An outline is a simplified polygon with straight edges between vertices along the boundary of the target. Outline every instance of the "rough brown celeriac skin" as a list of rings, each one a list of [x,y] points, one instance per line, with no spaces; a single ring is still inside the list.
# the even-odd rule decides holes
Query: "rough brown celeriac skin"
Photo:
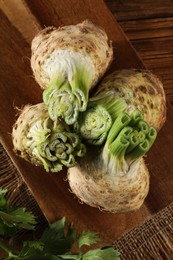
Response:
[[[104,30],[87,20],[83,22],[76,25],[63,26],[58,28],[52,27],[48,27],[44,29],[33,39],[31,49],[32,49],[31,66],[36,80],[43,89],[47,87],[51,80],[44,66],[46,60],[51,57],[51,54],[56,50],[69,50],[71,54],[80,53],[84,57],[88,57],[90,60],[93,76],[91,80],[91,87],[93,87],[103,75],[109,66],[112,60],[113,56],[113,50],[111,44],[108,40],[107,36]]]
[[[78,165],[68,170],[68,178],[69,184],[73,193],[83,202],[93,207],[97,207],[101,210],[108,211],[114,213],[120,213],[132,211],[139,209],[143,203],[146,196],[147,196],[149,189],[149,175],[148,170],[142,158],[135,162],[130,168],[128,172],[124,176],[120,176],[115,173],[114,175],[111,175],[107,172],[102,172],[102,169],[96,158],[94,160],[93,157],[87,160],[85,157]]]
[[[146,70],[127,69],[123,70],[116,71],[104,78],[100,84],[98,90],[95,94],[96,95],[101,92],[105,90],[113,90],[116,97],[122,97],[126,102],[128,106],[127,109],[128,112],[132,112],[136,108],[142,112],[144,116],[144,120],[150,125],[154,126],[158,131],[162,127],[166,119],[166,100],[164,91],[163,86],[160,80],[154,75],[150,72]]]

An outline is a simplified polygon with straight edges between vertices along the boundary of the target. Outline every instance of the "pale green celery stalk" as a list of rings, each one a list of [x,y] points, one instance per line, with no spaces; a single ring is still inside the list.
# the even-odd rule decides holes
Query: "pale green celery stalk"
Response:
[[[146,139],[141,143],[133,150],[128,154],[127,155],[125,158],[128,163],[129,164],[130,164],[139,158],[145,155],[146,153],[147,152],[148,152],[151,146],[150,145],[149,141]]]
[[[137,128],[138,128],[146,135],[147,135],[149,131],[149,127],[147,123],[143,120],[141,120],[136,124]]]
[[[135,109],[130,116],[131,118],[131,123],[130,121],[131,126],[135,126],[139,121],[143,119],[143,114],[137,109]]]
[[[151,126],[148,126],[149,129],[147,134],[144,140],[135,147],[131,152],[126,155],[126,161],[130,164],[137,159],[143,156],[149,151],[155,140],[157,136],[157,132],[155,128]]]
[[[76,68],[76,72],[70,80],[70,84],[72,88],[72,91],[77,100],[78,100],[79,104],[79,111],[82,112],[86,110],[88,102],[88,99],[90,87],[90,74],[89,70],[85,67],[81,66]]]
[[[107,137],[106,142],[103,148],[102,153],[102,157],[104,166],[108,165],[110,160],[112,160],[111,157],[110,145],[113,143],[121,130],[129,124],[131,119],[129,115],[125,112],[122,112],[117,118],[110,129]]]
[[[119,133],[125,126],[129,125],[129,124],[131,120],[130,116],[125,112],[124,112],[120,114],[115,121],[112,126],[109,132],[107,137],[107,141],[106,141],[109,146],[115,139]]]
[[[106,138],[109,130],[111,128],[112,124],[121,112],[124,111],[127,106],[124,100],[120,98],[116,99],[112,94],[112,92],[108,91],[106,91],[103,96],[103,93],[99,95],[89,99],[87,110],[84,112],[79,114],[78,120],[76,124],[75,125],[75,131],[80,134],[81,137],[88,143],[94,145],[102,145]]]
[[[121,175],[126,173],[133,162],[143,156],[148,152],[155,140],[157,135],[157,130],[153,127],[148,125],[142,118],[141,113],[136,110],[129,116],[125,112],[120,115],[115,121],[110,130],[105,144],[102,151],[101,157],[103,161],[103,165],[104,169],[111,174],[115,174],[116,173]]]
[[[127,170],[127,165],[124,158],[126,150],[129,145],[129,143],[128,139],[133,130],[131,127],[124,127],[120,132],[116,138],[111,144],[109,148],[109,150],[111,154],[111,158],[109,161],[108,168],[111,169],[111,172],[118,172],[120,173],[121,171],[124,172]]]
[[[149,142],[150,146],[152,146],[157,136],[157,132],[155,128],[152,126],[150,126],[149,129],[149,131],[146,137]]]
[[[88,106],[95,107],[98,105],[100,105],[104,107],[106,111],[110,114],[111,117],[113,122],[114,122],[117,117],[118,117],[121,112],[125,111],[125,110],[127,107],[127,105],[124,99],[123,98],[115,97],[115,95],[113,91],[109,90],[106,90],[100,94],[89,99],[89,101]]]
[[[78,115],[80,111],[85,111],[87,107],[88,102],[88,98],[90,86],[90,77],[89,73],[86,68],[80,67],[73,69],[74,73],[70,79],[66,76],[59,75],[59,77],[57,72],[55,79],[51,81],[51,82],[47,89],[44,90],[43,95],[43,102],[47,105],[50,118],[55,121],[60,117],[63,118],[68,125],[72,125],[77,121]]]
[[[144,141],[145,137],[145,134],[141,131],[137,132],[139,131],[134,130],[129,137],[129,142],[130,144],[126,151],[126,154],[132,151],[137,145],[143,141]]]
[[[128,126],[124,127],[123,127],[121,131],[120,131],[118,135],[115,139],[110,145],[109,148],[111,152],[113,155],[117,153],[114,151],[117,151],[117,143],[120,143],[120,141],[122,137],[126,140],[130,140],[129,139],[133,131],[133,128]],[[130,144],[129,142],[128,144]]]

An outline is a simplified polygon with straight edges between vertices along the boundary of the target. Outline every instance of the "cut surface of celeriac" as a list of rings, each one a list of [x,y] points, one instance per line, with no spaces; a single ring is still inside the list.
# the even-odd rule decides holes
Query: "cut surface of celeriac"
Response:
[[[46,171],[58,172],[58,171],[62,170],[63,166],[70,167],[74,166],[76,163],[76,157],[81,157],[85,155],[86,149],[84,144],[82,144],[79,138],[76,134],[70,132],[69,128],[61,119],[55,122],[50,119],[48,113],[47,109],[44,103],[40,103],[32,106],[30,105],[25,106],[13,127],[12,136],[13,141],[14,149],[18,155],[36,165],[42,165]]]
[[[111,45],[108,40],[107,36],[103,29],[95,25],[89,21],[85,21],[76,25],[71,25],[57,28],[51,27],[46,28],[39,33],[32,41],[32,47],[31,66],[36,80],[43,89],[45,89],[43,96],[44,101],[48,107],[48,111],[51,118],[55,120],[59,117],[63,117],[67,124],[73,124],[77,119],[79,111],[85,111],[87,106],[89,90],[94,86],[103,75],[109,66],[112,60],[113,52]]]

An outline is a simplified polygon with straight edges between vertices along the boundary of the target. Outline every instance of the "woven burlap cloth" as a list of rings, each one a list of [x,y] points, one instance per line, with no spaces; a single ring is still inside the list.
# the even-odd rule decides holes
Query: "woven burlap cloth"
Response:
[[[173,260],[173,203],[153,216],[147,219],[144,223],[129,231],[119,238],[118,240],[114,242],[115,247],[118,248],[121,254],[121,259],[131,260],[136,259],[144,260],[153,259],[159,260],[162,259],[168,259]],[[33,212],[37,217],[38,225],[40,229],[42,229],[46,221],[39,207],[16,169],[4,149],[0,143],[0,187],[8,189],[8,199],[11,204],[24,207]]]

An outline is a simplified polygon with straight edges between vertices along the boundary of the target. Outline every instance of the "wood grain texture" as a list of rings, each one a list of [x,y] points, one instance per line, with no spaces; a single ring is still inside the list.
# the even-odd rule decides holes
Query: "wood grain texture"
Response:
[[[39,87],[34,81],[30,67],[30,46],[26,39],[21,33],[20,27],[11,24],[10,20],[2,12],[0,16],[1,20],[0,34],[1,32],[0,47],[1,64],[0,75],[1,79],[0,116],[1,141],[24,179],[47,219],[52,222],[64,215],[67,217],[68,221],[73,222],[78,231],[90,229],[99,233],[108,242],[112,242],[119,236],[128,230],[141,223],[149,216],[166,206],[173,200],[173,166],[172,162],[173,148],[172,132],[173,128],[172,122],[173,110],[168,103],[168,118],[165,125],[159,134],[156,142],[146,159],[151,175],[151,179],[150,192],[145,203],[140,210],[127,214],[114,214],[104,213],[96,209],[80,203],[74,195],[70,193],[68,184],[66,180],[66,173],[52,174],[46,174],[42,168],[35,167],[16,156],[13,152],[11,137],[10,138],[11,129],[15,119],[15,111],[14,106],[20,107],[25,104],[30,103],[34,104],[41,101],[41,92]],[[115,69],[135,67],[136,69],[145,67],[126,38],[124,34],[103,2],[99,0],[94,0],[94,7],[92,0],[76,1],[78,0],[59,0],[57,6],[57,1],[50,0],[48,1],[33,1],[29,0],[25,2],[37,21],[43,27],[49,25],[60,26],[58,25],[77,23],[86,19],[90,19],[105,29],[115,48],[114,56],[115,58],[109,72]]]
[[[137,0],[130,1],[132,0],[105,0],[109,8],[116,17],[118,21],[140,20],[141,18],[142,17],[146,19],[169,17],[173,15],[173,1],[171,0],[156,0],[158,1],[145,0],[141,1]]]
[[[0,3],[0,7],[13,25],[21,32],[25,39],[30,42],[33,38],[34,37],[36,32],[38,33],[41,28],[41,27],[35,17],[36,16],[33,16],[25,2],[21,0],[15,0],[9,1],[1,0]]]
[[[140,56],[143,60],[148,69],[149,69],[158,75],[163,82],[168,100],[173,104],[173,60],[173,51],[172,47],[173,37],[173,1],[169,0],[164,1],[162,0],[154,1],[145,0],[141,1],[133,1],[127,0],[115,1],[105,0],[105,2],[115,17],[126,34],[128,38]]]
[[[173,17],[146,19],[144,19],[144,15],[143,17],[142,15],[140,20],[134,20],[126,21],[126,20],[119,22],[119,23],[128,37],[129,40],[133,40],[146,39],[151,40],[149,39],[155,38],[168,37],[172,35],[173,33]]]

